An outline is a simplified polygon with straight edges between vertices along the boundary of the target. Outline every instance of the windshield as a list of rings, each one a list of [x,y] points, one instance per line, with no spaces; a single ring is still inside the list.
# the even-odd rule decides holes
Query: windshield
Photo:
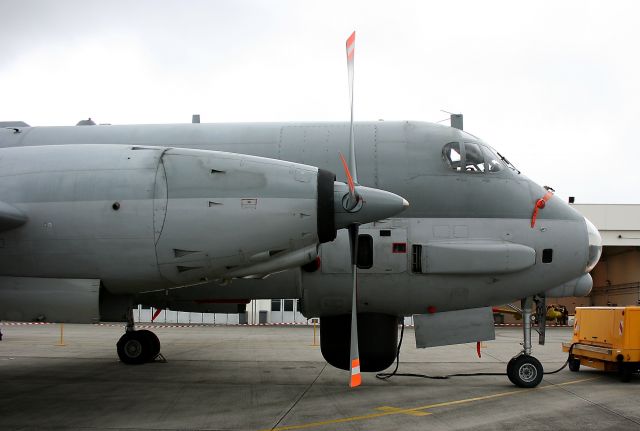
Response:
[[[501,160],[513,171],[519,174],[522,172],[516,168],[509,160],[498,152],[496,152],[496,153]]]
[[[458,142],[450,142],[444,145],[442,152],[442,158],[448,168],[454,171],[479,174],[494,173],[502,171],[507,167],[520,175],[520,171],[514,166],[503,156],[492,148],[483,143],[471,142],[467,142],[462,143]]]
[[[460,144],[457,142],[450,142],[443,147],[442,155],[445,162],[449,168],[455,171],[461,171],[461,155]]]
[[[484,159],[482,152],[478,144],[469,142],[465,142],[464,146],[465,152],[465,172],[485,172],[485,168]]]
[[[503,170],[503,164],[500,158],[494,150],[486,146],[482,146],[485,158],[486,170],[489,172],[497,172]]]

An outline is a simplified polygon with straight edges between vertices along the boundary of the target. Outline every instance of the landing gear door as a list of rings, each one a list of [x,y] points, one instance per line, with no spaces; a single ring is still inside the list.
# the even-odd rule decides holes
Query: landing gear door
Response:
[[[362,260],[359,265],[359,272],[364,274],[369,273],[383,273],[390,274],[406,272],[408,255],[407,233],[406,229],[398,228],[362,228],[359,230],[360,236],[360,251],[366,251],[362,249],[367,247],[367,240],[373,247],[373,265],[368,269]]]

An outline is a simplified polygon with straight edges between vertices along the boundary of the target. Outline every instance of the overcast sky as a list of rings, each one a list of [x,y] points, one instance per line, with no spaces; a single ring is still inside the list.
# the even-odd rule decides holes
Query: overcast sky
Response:
[[[355,120],[416,120],[436,122],[447,117],[440,109],[464,113],[465,129],[490,143],[536,182],[553,186],[562,197],[574,195],[580,203],[640,203],[639,144],[635,125],[640,117],[640,24],[640,1],[440,1],[436,2],[370,1],[119,1],[62,1],[0,0],[0,43],[0,120],[23,120],[32,125],[71,125],[86,117],[113,124],[189,122],[192,113],[200,113],[204,122],[348,120],[348,94],[344,42],[353,29],[357,31],[355,66]]]

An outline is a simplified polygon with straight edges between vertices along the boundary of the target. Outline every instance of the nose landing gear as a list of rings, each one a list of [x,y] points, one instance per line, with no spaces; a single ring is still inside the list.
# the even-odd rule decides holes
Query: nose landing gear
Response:
[[[535,357],[531,356],[531,335],[532,315],[531,308],[534,298],[528,297],[522,300],[523,332],[523,349],[521,353],[510,360],[507,365],[507,375],[510,381],[517,386],[525,388],[532,388],[537,386],[542,380],[544,373],[543,365]],[[540,335],[540,344],[544,344],[544,335],[545,323],[544,311],[542,317],[539,312],[537,316],[538,331]],[[544,298],[535,298],[538,305],[537,310],[545,310],[544,302]]]
[[[129,316],[125,334],[119,340],[116,345],[119,358],[124,364],[136,365],[154,361],[160,354],[160,342],[158,338],[153,332],[146,330],[135,330],[132,310],[129,310]]]

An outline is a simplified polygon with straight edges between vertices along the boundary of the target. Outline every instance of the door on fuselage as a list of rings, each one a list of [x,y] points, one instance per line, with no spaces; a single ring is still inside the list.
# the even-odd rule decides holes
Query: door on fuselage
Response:
[[[358,272],[362,274],[390,274],[406,272],[408,255],[407,232],[405,228],[391,228],[375,227],[373,228],[363,228],[359,230]],[[330,243],[323,244],[321,248],[321,272],[328,274],[345,274],[351,272],[349,248],[348,232],[344,229],[339,231],[336,239]]]

